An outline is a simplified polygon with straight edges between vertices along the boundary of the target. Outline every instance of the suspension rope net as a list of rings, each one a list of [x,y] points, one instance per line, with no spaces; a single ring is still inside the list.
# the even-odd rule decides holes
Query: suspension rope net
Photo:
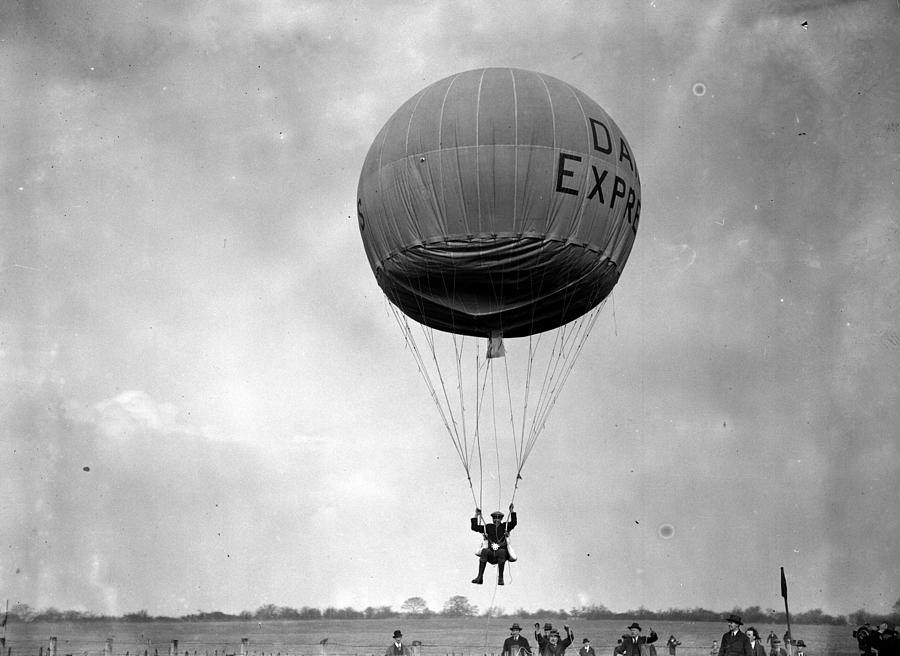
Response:
[[[556,329],[520,338],[504,340],[507,354],[503,357],[488,357],[485,353],[485,339],[436,330],[412,320],[390,303],[386,303],[403,335],[441,420],[464,469],[476,507],[481,508],[491,479],[495,485],[498,507],[502,506],[505,485],[512,505],[526,463],[546,427],[552,411],[606,301],[582,316]]]

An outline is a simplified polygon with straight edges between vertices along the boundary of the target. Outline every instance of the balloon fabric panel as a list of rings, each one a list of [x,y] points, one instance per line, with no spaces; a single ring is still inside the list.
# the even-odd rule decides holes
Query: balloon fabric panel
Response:
[[[640,184],[633,156],[619,130],[603,109],[578,90],[552,77],[516,69],[495,68],[465,72],[434,83],[402,105],[377,136],[364,164],[359,187],[359,222],[367,255],[379,284],[393,303],[414,320],[437,329],[469,335],[486,335],[497,331],[509,336],[533,334],[568,323],[600,303],[616,283],[632,246],[640,211]]]

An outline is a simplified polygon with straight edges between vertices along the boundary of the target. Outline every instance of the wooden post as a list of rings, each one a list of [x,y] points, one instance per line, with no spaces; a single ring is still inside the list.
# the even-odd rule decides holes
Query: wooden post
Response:
[[[57,637],[53,636],[50,639],[50,643],[48,649],[48,656],[57,656]]]

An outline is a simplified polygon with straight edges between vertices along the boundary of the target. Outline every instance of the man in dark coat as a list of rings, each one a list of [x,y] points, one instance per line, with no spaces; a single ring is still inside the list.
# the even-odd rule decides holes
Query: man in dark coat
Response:
[[[720,642],[718,656],[753,656],[753,651],[750,640],[740,629],[742,622],[741,617],[731,613],[725,620],[728,623],[729,629],[723,636]]]
[[[510,515],[509,521],[502,522],[504,514],[498,510],[490,514],[493,520],[491,524],[481,524],[482,515],[480,509],[476,508],[476,515],[471,520],[471,530],[480,533],[487,542],[487,546],[481,549],[479,556],[479,571],[477,577],[471,581],[476,584],[482,584],[484,571],[487,563],[496,564],[498,568],[498,585],[504,585],[504,568],[508,559],[507,542],[508,533],[517,525],[517,518],[512,502],[509,507]]]
[[[584,638],[583,641],[582,646],[579,650],[578,655],[581,656],[596,656],[594,648],[592,647],[588,638]]]
[[[540,632],[541,626],[538,622],[534,624],[535,632],[534,630],[534,635],[538,648],[539,653],[548,641],[550,632],[553,630],[552,624],[548,622],[543,625],[543,633]]]
[[[501,656],[531,656],[532,652],[528,640],[524,637],[520,635],[521,629],[518,623],[514,623],[510,628],[511,635],[504,642],[501,652]]]
[[[564,656],[567,647],[571,645],[574,639],[574,634],[568,626],[564,626],[567,637],[561,640],[559,631],[555,629],[551,630],[547,640],[541,647],[541,656]]]
[[[622,641],[615,649],[615,653],[627,656],[641,656],[641,645],[650,644],[658,640],[658,636],[652,628],[650,630],[650,636],[641,635],[642,629],[638,623],[634,622],[628,627],[630,635],[623,636]]]
[[[411,651],[402,640],[402,632],[396,629],[393,633],[393,642],[386,648],[385,656],[411,656]]]

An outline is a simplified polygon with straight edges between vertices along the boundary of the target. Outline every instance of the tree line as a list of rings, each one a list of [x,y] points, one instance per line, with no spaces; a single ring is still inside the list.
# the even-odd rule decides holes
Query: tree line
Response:
[[[164,616],[150,615],[146,609],[117,616],[98,614],[90,611],[60,610],[53,607],[41,610],[31,608],[26,604],[17,604],[9,609],[5,622],[27,622],[126,621],[132,622],[193,621],[241,621],[359,619],[425,619],[439,617],[490,617],[540,621],[551,620],[601,620],[605,619],[675,621],[718,621],[727,613],[735,613],[741,616],[745,623],[767,623],[786,624],[785,613],[771,608],[763,609],[759,606],[737,607],[722,612],[703,608],[652,610],[642,607],[621,612],[613,611],[601,604],[556,610],[542,608],[532,611],[520,608],[510,613],[499,607],[491,607],[481,611],[464,596],[456,595],[449,598],[439,611],[431,610],[423,597],[409,597],[397,611],[390,606],[369,606],[361,610],[350,607],[341,608],[329,607],[322,609],[305,606],[298,608],[269,604],[235,614],[218,611],[198,612],[180,616]],[[865,622],[900,621],[900,599],[888,615],[873,614],[861,609],[851,614],[833,616],[816,609],[791,613],[791,623],[802,624],[860,625]]]

